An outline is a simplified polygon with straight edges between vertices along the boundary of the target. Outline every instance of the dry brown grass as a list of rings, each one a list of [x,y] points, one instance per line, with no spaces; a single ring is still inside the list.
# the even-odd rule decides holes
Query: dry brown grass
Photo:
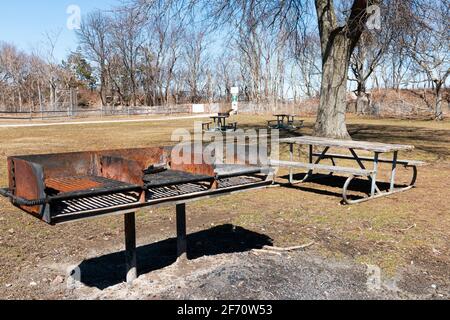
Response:
[[[276,245],[294,246],[314,240],[317,244],[314,248],[319,253],[335,257],[349,257],[357,261],[381,266],[387,275],[393,275],[413,265],[420,270],[425,270],[439,285],[447,285],[450,277],[450,202],[448,195],[450,176],[450,121],[440,122],[359,119],[352,117],[349,121],[349,129],[355,139],[412,144],[418,148],[414,153],[401,156],[429,161],[431,165],[420,170],[418,187],[406,193],[353,206],[339,206],[339,187],[323,184],[308,184],[300,188],[274,188],[224,197],[217,206],[217,200],[202,201],[189,206],[189,228],[191,232],[205,229],[211,226],[229,223],[272,237]],[[0,198],[0,297],[34,297],[28,286],[15,276],[18,272],[32,274],[38,278],[52,272],[41,269],[42,264],[81,261],[94,252],[113,251],[122,246],[122,219],[112,217],[55,227],[50,227],[12,208],[6,200]],[[0,185],[6,185],[6,157],[10,155],[153,146],[171,144],[170,137],[172,130],[181,127],[192,128],[193,119],[165,123],[131,123],[7,129],[0,129]],[[145,210],[139,213],[138,224],[139,243],[145,243],[173,236],[173,207],[154,210]],[[236,118],[242,127],[264,127],[267,117],[257,116],[240,116]],[[15,283],[21,288],[13,292],[4,293],[5,283]],[[308,118],[303,133],[310,133],[314,119]],[[407,173],[400,173],[400,179],[407,180]],[[49,297],[58,297],[58,293],[47,293]]]

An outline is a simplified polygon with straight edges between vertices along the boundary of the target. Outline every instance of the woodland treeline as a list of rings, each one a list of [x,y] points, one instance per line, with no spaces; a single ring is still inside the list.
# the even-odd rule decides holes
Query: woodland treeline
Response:
[[[18,111],[43,108],[50,110],[58,108],[58,91],[76,87],[83,87],[97,93],[102,105],[150,106],[182,103],[223,102],[230,100],[230,87],[239,86],[242,100],[258,103],[272,103],[280,101],[297,101],[318,96],[321,100],[318,123],[335,128],[324,135],[345,135],[345,127],[338,128],[342,119],[328,120],[329,109],[339,113],[345,103],[345,95],[352,90],[358,97],[358,112],[363,113],[370,103],[369,91],[376,89],[429,88],[435,95],[434,113],[437,120],[442,118],[442,95],[449,73],[449,0],[386,0],[382,1],[358,0],[350,1],[314,0],[165,0],[130,0],[108,10],[91,12],[83,16],[81,28],[77,32],[78,48],[62,61],[57,61],[53,53],[58,43],[58,33],[43,36],[43,47],[34,53],[21,51],[12,43],[0,43],[0,108]]]

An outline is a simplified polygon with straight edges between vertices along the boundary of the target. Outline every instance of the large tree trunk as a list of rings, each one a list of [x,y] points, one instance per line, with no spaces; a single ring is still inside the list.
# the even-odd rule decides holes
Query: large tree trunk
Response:
[[[39,111],[41,115],[42,118],[43,115],[43,106],[42,95],[41,86],[39,82],[38,85],[38,91],[39,107]]]
[[[358,79],[357,98],[356,103],[356,114],[359,115],[364,115],[368,113],[369,112],[371,103],[369,94],[367,94],[366,89],[366,87],[364,79],[360,78],[361,79]],[[362,72],[359,74],[363,74]]]
[[[360,92],[357,97],[356,104],[356,113],[359,115],[364,115],[370,112],[371,102],[368,94],[364,92]]]
[[[348,74],[350,57],[361,36],[368,18],[367,6],[376,2],[376,0],[354,0],[352,8],[346,25],[340,26],[335,12],[334,5],[332,0],[315,0],[320,34],[323,65],[323,70],[320,103],[315,128],[315,134],[321,136],[344,139],[350,138],[346,125],[346,112],[347,106],[346,99]]]
[[[19,87],[18,91],[18,95],[19,107],[19,112],[22,112],[23,110],[23,104],[21,90]]]
[[[315,128],[315,134],[319,136],[348,139],[349,136],[346,125],[346,111],[347,105],[346,100],[349,59],[349,47],[347,38],[342,34],[338,34],[332,39],[328,40],[327,47],[331,52],[326,51],[323,60],[323,69],[322,82],[320,94],[321,98]]]
[[[442,84],[438,83],[437,85],[436,83],[435,93],[436,97],[435,114],[435,120],[440,121],[442,121],[444,118],[442,108]]]
[[[56,111],[56,89],[55,85],[51,82],[49,87],[50,91],[50,106],[52,111]]]
[[[102,107],[104,107],[107,105],[106,90],[106,77],[107,79],[106,72],[106,67],[103,65],[102,64],[100,74],[101,72],[100,79],[100,95]]]

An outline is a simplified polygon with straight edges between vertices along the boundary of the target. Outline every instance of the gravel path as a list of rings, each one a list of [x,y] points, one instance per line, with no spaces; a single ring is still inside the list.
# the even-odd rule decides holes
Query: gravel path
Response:
[[[62,126],[71,125],[80,125],[103,124],[126,123],[133,123],[156,122],[173,121],[180,120],[201,119],[208,118],[212,115],[196,115],[192,116],[188,116],[166,117],[145,119],[145,118],[140,119],[108,120],[86,121],[74,121],[47,123],[32,123],[26,124],[22,123],[0,124],[0,128],[12,128],[35,127]]]

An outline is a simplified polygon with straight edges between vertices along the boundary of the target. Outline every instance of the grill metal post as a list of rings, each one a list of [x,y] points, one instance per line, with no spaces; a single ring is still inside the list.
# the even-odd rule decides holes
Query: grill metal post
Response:
[[[294,144],[290,144],[290,161],[293,162],[294,160]],[[289,168],[289,182],[292,183],[293,181],[293,169],[291,168]]]
[[[137,265],[136,242],[136,231],[135,216],[135,212],[125,214],[125,243],[126,247],[125,251],[126,265],[126,279],[127,283],[131,283],[137,279]]]
[[[186,220],[186,204],[184,203],[182,204],[177,204],[176,209],[176,213],[177,235],[177,256],[179,260],[186,260],[187,258],[187,243]]]

